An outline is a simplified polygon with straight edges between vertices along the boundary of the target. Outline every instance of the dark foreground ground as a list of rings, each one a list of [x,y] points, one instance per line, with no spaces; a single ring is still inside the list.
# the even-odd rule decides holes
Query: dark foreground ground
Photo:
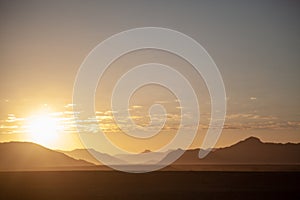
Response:
[[[177,171],[169,172],[165,171],[142,174],[133,174],[109,171],[104,172],[98,171],[76,171],[72,172],[0,172],[0,199],[6,200],[11,199],[30,199],[45,200],[49,199],[53,200],[62,199],[82,200],[89,199],[222,199],[300,199],[300,172],[175,172]]]

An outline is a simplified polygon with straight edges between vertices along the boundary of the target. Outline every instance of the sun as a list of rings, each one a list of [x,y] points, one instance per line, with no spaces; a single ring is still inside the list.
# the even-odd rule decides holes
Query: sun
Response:
[[[41,114],[43,115],[38,115],[30,117],[28,120],[28,130],[30,137],[31,140],[36,143],[46,146],[52,146],[58,139],[59,133],[63,127],[59,125],[59,120],[52,117],[48,114]]]

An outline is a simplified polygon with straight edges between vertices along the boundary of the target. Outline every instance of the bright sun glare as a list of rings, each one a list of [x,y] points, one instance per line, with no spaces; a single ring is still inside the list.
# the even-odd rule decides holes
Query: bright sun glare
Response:
[[[34,116],[30,118],[29,117],[28,126],[28,131],[30,135],[30,139],[34,142],[46,146],[53,145],[58,138],[58,134],[61,129],[61,127],[58,122],[58,120],[52,117],[47,114],[43,114],[41,115]]]

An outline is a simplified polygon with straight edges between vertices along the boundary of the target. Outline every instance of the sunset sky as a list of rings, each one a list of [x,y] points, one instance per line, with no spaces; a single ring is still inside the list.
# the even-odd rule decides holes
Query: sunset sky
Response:
[[[1,1],[0,7],[0,142],[13,141],[32,141],[54,149],[66,149],[83,148],[77,133],[73,118],[72,101],[73,86],[77,71],[86,56],[97,44],[114,34],[136,27],[163,27],[176,30],[186,34],[198,41],[208,52],[218,66],[224,81],[227,97],[227,114],[224,128],[217,146],[227,146],[250,136],[255,136],[264,141],[279,142],[300,142],[300,56],[300,36],[299,10],[300,2],[296,1],[221,1],[83,1],[31,1]],[[165,88],[153,85],[143,87],[135,93],[130,101],[130,112],[136,124],[145,125],[149,123],[148,109],[154,103],[161,103],[167,110],[167,122],[160,134],[148,140],[133,139],[121,133],[113,120],[109,100],[113,86],[123,73],[137,65],[150,62],[156,62],[166,64],[178,70],[192,82],[200,103],[201,118],[198,135],[190,148],[198,148],[206,132],[210,117],[210,99],[203,80],[195,75],[189,63],[169,53],[156,50],[141,50],[122,57],[112,64],[99,84],[96,95],[96,115],[102,129],[115,144],[134,152],[141,152],[146,149],[155,150],[174,137],[180,118],[180,106],[174,95]]]

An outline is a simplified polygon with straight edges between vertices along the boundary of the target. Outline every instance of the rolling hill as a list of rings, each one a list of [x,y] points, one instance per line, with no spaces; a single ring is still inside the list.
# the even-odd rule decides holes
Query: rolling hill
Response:
[[[183,153],[183,155],[166,169],[195,170],[203,170],[205,166],[237,166],[241,165],[256,166],[270,165],[285,166],[296,166],[291,169],[300,170],[300,144],[293,144],[289,143],[285,144],[273,143],[262,143],[259,139],[252,137],[228,147],[216,149],[214,149],[203,159],[198,158],[199,149],[188,150]],[[94,151],[93,154],[104,159],[112,161],[120,165],[128,165],[121,159],[126,157],[126,155],[121,155],[113,156],[95,151],[96,150],[78,149],[71,151],[54,151],[33,143],[23,142],[11,142],[7,143],[0,143],[0,171],[11,170],[73,170],[82,169],[105,170],[111,170],[110,168],[105,166],[91,155],[89,151]],[[184,151],[179,149],[163,153],[164,157],[157,165],[163,165],[173,157],[177,151]],[[130,159],[136,161],[140,158],[138,153],[137,155],[131,155]],[[145,165],[150,165],[157,162],[153,162],[145,163]],[[190,166],[198,166],[195,168]],[[216,168],[219,169],[226,169],[224,168]],[[284,168],[278,168],[279,170]]]
[[[47,169],[56,170],[63,169],[72,170],[78,168],[92,167],[94,165],[90,163],[83,160],[78,160],[70,157],[62,153],[57,152],[46,148],[37,144],[33,143],[25,142],[10,142],[8,143],[0,143],[0,170],[49,170]]]
[[[73,158],[78,159],[84,160],[88,162],[92,163],[96,165],[103,165],[102,163],[93,156],[94,155],[101,158],[113,161],[115,163],[122,164],[126,164],[124,161],[116,157],[114,157],[104,153],[101,153],[93,149],[74,149],[76,150],[68,151],[58,151],[65,154]]]
[[[275,143],[262,143],[259,139],[254,137],[249,138],[239,142],[229,147],[215,149],[206,156],[205,158],[201,159],[198,158],[199,149],[189,150],[185,151],[183,155],[179,159],[175,161],[172,165],[192,165],[213,164],[223,165],[234,164],[263,165],[277,164],[278,165],[285,165],[300,164],[300,144],[293,144],[289,143],[285,144]],[[161,162],[162,164],[172,158],[175,152],[173,151],[166,156]],[[175,150],[178,151],[183,151],[181,150]]]

